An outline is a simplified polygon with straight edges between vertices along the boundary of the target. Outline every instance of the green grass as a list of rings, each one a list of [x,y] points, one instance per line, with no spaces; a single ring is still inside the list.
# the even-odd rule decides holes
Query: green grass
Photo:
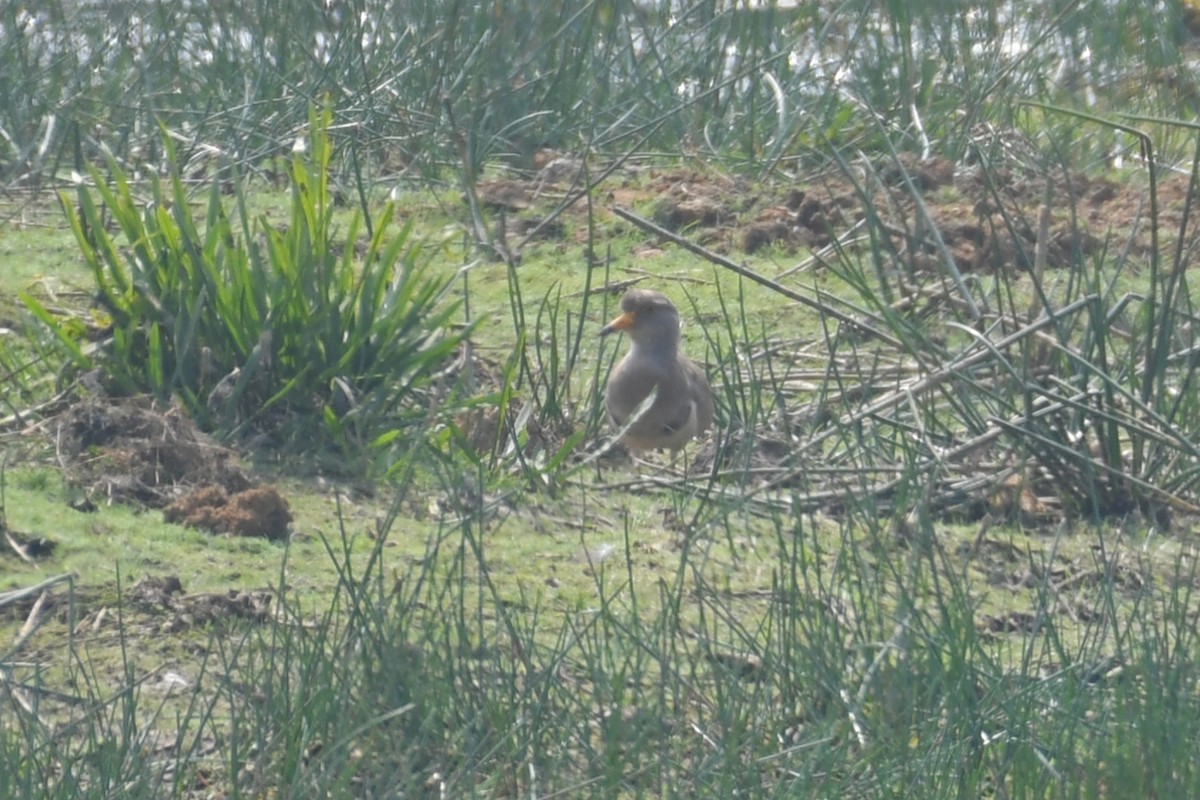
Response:
[[[458,793],[586,792],[601,795],[668,792],[685,783],[699,796],[820,794],[970,796],[1002,783],[1011,796],[1104,796],[1116,786],[1138,794],[1148,786],[1136,763],[1176,759],[1169,740],[1117,743],[1120,730],[1154,715],[1142,675],[1165,672],[1180,681],[1195,641],[1185,611],[1191,584],[1186,547],[1139,527],[1085,526],[1041,533],[1002,528],[975,541],[978,527],[933,523],[922,510],[923,478],[910,471],[907,486],[882,507],[866,494],[833,519],[793,517],[779,503],[807,503],[805,491],[759,494],[760,506],[741,496],[757,483],[738,477],[621,490],[619,482],[657,472],[614,464],[546,472],[530,449],[528,464],[504,457],[489,465],[452,450],[441,467],[424,463],[414,479],[371,500],[303,478],[283,481],[297,505],[296,538],[288,547],[181,532],[146,514],[105,508],[93,519],[62,509],[66,494],[51,470],[14,473],[6,509],[11,530],[62,536],[54,568],[78,571],[76,616],[57,610],[37,631],[34,667],[14,667],[15,681],[70,689],[94,711],[82,718],[86,737],[61,744],[47,732],[71,717],[70,707],[46,695],[37,717],[21,715],[8,743],[14,757],[34,753],[40,769],[63,768],[85,794],[117,781],[148,797],[159,791],[185,796],[197,781],[214,780],[249,797],[270,787],[296,795],[425,790],[430,785]],[[740,360],[787,320],[788,342],[820,341],[813,317],[721,272],[708,272],[705,284],[684,284],[699,306],[712,308],[719,288],[728,312],[687,330],[686,350],[717,363],[724,414],[772,427],[791,356]],[[573,399],[552,418],[582,426],[593,408],[585,390],[602,353],[593,335],[607,314],[593,297],[573,373],[551,387],[539,358],[566,354],[585,277],[563,276],[549,302],[559,321],[536,324],[543,297],[528,288],[562,256],[547,246],[542,266],[533,250],[518,270],[531,330],[529,371],[514,396],[532,403],[533,387],[571,389]],[[292,615],[278,622],[213,621],[166,640],[146,633],[172,621],[172,613],[125,605],[114,584],[118,564],[126,587],[144,574],[179,574],[189,593],[288,584],[275,601]],[[470,272],[473,314],[494,322],[476,329],[481,351],[503,361],[508,304],[506,266],[481,264]],[[74,634],[77,618],[94,619],[100,605],[118,609],[125,636]],[[182,762],[148,758],[144,737],[178,737]],[[6,790],[35,797],[46,776],[15,771]],[[1187,771],[1170,777],[1161,791],[1189,792],[1195,778]],[[1115,657],[1116,674],[1094,686],[1092,665]],[[188,690],[166,696],[162,671],[182,674]],[[1084,768],[1101,756],[1112,766],[1102,787]],[[1175,715],[1156,724],[1186,725],[1191,704],[1175,700]],[[10,583],[29,586],[46,570],[20,567]],[[898,528],[892,508],[912,503],[912,522]],[[854,276],[823,282],[844,295]],[[24,622],[27,605],[10,617],[10,631]],[[155,643],[120,651],[120,641]]]
[[[1198,795],[1194,513],[1198,394],[1192,365],[1193,291],[1187,280],[1191,198],[1098,232],[1102,246],[1036,258],[1037,201],[1004,205],[1005,193],[1084,169],[1128,184],[1149,183],[1124,113],[1144,115],[1158,166],[1194,165],[1194,130],[1172,122],[1194,93],[1180,9],[1079,2],[1062,6],[843,3],[790,9],[612,3],[392,4],[360,9],[261,2],[254,12],[171,3],[95,11],[51,2],[33,16],[13,5],[0,21],[0,109],[0,325],[1,480],[0,644],[0,796],[20,798],[567,796],[1050,798],[1183,797]],[[288,542],[219,537],[163,523],[160,511],[103,502],[94,514],[78,513],[58,412],[84,394],[74,376],[92,367],[189,414],[241,452],[255,477],[278,486],[294,515]],[[626,280],[665,290],[682,309],[685,352],[708,363],[718,399],[719,431],[687,453],[692,470],[598,454],[609,439],[596,398],[621,344],[597,338]],[[698,226],[664,235],[612,212],[620,204],[649,219],[666,199],[714,199],[744,218],[836,182],[855,236],[818,253],[783,243],[743,256],[736,236]],[[994,267],[971,271],[914,211],[915,153],[950,159],[959,178],[924,197],[949,237],[960,223],[1018,244]],[[541,145],[585,160],[592,189],[561,213],[562,232],[515,249],[522,219],[543,219],[585,184],[541,184],[531,166]],[[205,347],[244,376],[224,418],[186,365]],[[502,212],[486,201],[489,180],[530,177],[531,209]],[[185,592],[166,601],[146,600],[144,579],[175,575]],[[413,286],[418,300],[401,315],[374,288]],[[1087,197],[1058,194],[1054,223],[1087,214]],[[994,185],[992,216],[969,206],[969,180]],[[15,551],[26,536],[54,541],[54,553],[27,562]],[[240,30],[194,48],[188,30]],[[69,187],[62,212],[45,190]],[[356,405],[333,411],[344,383]]]
[[[52,563],[55,571],[75,573],[84,588],[114,585],[118,569],[130,582],[149,575],[176,574],[189,592],[264,588],[277,578],[283,546],[260,539],[221,537],[163,522],[161,514],[139,511],[124,504],[99,505],[94,513],[75,511],[68,504],[82,493],[67,487],[56,469],[10,469],[6,476],[6,528],[17,536],[42,536],[54,542]],[[297,540],[292,546],[303,562],[323,563],[324,549],[316,534],[330,525],[331,512],[310,501],[304,503],[305,522],[296,527]],[[23,563],[9,550],[3,572],[4,591],[37,582],[48,573],[46,563]],[[327,592],[333,584],[331,568],[304,576],[313,593]],[[365,539],[366,526],[360,522]]]
[[[442,520],[423,560],[398,567],[381,542],[375,561],[350,568],[335,537],[328,562],[341,570],[329,617],[303,612],[275,624],[227,622],[177,639],[190,645],[186,656],[152,645],[129,659],[136,688],[106,698],[101,688],[124,675],[122,664],[93,660],[107,649],[102,636],[68,641],[82,660],[73,686],[94,684],[101,713],[86,718],[92,736],[110,740],[110,759],[41,737],[38,723],[26,716],[16,740],[69,769],[73,781],[131,780],[150,792],[164,770],[180,793],[199,775],[240,774],[239,789],[250,797],[270,787],[290,794],[416,790],[431,781],[450,792],[661,793],[686,782],[702,797],[739,790],[765,796],[792,796],[795,792],[880,794],[884,774],[894,791],[959,797],[1002,781],[1015,796],[1038,796],[1056,786],[1087,796],[1146,789],[1144,773],[1121,774],[1144,759],[1176,759],[1170,739],[1123,737],[1166,713],[1179,736],[1189,735],[1190,694],[1179,681],[1181,655],[1194,649],[1194,632],[1187,620],[1189,560],[1157,547],[1154,561],[1135,561],[1143,543],[1101,530],[1109,561],[1071,543],[1079,533],[1010,548],[1027,552],[1010,558],[1002,538],[987,539],[981,561],[1001,570],[1033,568],[1019,605],[1033,614],[1029,635],[986,637],[975,630],[975,611],[991,610],[956,556],[961,539],[931,528],[912,531],[912,544],[898,548],[886,528],[808,523],[739,527],[736,555],[700,535],[674,553],[660,546],[662,533],[635,511],[610,541],[615,554],[593,568],[541,551],[539,582],[512,568],[510,538],[536,536],[517,521]],[[178,778],[171,759],[148,759],[142,739],[178,735],[182,752],[200,755]],[[141,664],[149,659],[196,682],[179,696],[164,698]],[[1189,770],[1161,777],[1162,792],[1188,792],[1194,784]],[[213,751],[204,731],[232,725],[241,733]],[[1152,574],[1183,579],[1151,593],[1131,579]],[[1097,756],[1112,765],[1103,791],[1086,776]],[[1041,567],[1054,567],[1079,580],[1065,596]],[[122,625],[134,633],[157,617],[126,608]],[[571,570],[585,576],[578,595],[554,585]],[[283,607],[315,607],[283,592]],[[289,570],[303,552],[292,545]]]

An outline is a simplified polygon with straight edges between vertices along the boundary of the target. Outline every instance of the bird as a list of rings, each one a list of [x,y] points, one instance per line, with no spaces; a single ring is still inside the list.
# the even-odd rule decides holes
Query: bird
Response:
[[[680,317],[677,309],[665,295],[655,291],[630,289],[622,297],[620,305],[622,313],[601,329],[600,337],[624,331],[630,339],[630,349],[610,374],[605,391],[604,401],[607,418],[612,426],[624,430],[620,440],[630,450],[670,449],[673,459],[688,441],[706,431],[714,420],[714,403],[712,390],[704,370],[699,364],[680,354]],[[656,389],[658,393],[647,409],[640,408]],[[642,413],[633,422],[629,421],[640,409]]]

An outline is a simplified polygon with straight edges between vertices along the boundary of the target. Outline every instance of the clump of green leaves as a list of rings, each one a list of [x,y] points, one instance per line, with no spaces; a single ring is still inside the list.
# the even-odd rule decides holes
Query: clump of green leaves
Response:
[[[81,184],[72,203],[69,194],[61,198],[80,248],[94,276],[98,302],[112,327],[106,345],[90,356],[81,348],[70,324],[54,317],[36,299],[24,295],[23,302],[50,330],[79,369],[101,368],[117,392],[148,392],[163,400],[177,397],[188,411],[213,428],[231,432],[251,424],[274,431],[304,432],[304,442],[315,443],[310,431],[323,428],[333,439],[365,441],[385,429],[393,431],[428,419],[430,386],[469,332],[451,325],[460,303],[447,297],[452,277],[431,270],[407,223],[397,230],[390,202],[370,225],[356,211],[341,232],[335,221],[330,179],[329,111],[312,113],[308,143],[292,156],[289,172],[291,194],[288,221],[280,225],[250,211],[242,181],[233,181],[233,202],[228,203],[217,180],[209,187],[203,218],[195,213],[179,171],[170,138],[164,136],[170,167],[168,179],[150,179],[148,203],[139,200],[125,172],[110,159],[108,182],[98,170],[92,170],[94,189]]]

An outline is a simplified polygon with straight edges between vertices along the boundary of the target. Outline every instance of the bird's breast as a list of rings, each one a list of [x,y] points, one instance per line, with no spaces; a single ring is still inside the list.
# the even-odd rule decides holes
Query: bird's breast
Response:
[[[607,386],[605,399],[607,409],[614,418],[624,420],[650,395],[663,379],[662,371],[648,366],[642,361],[626,356],[613,371]]]

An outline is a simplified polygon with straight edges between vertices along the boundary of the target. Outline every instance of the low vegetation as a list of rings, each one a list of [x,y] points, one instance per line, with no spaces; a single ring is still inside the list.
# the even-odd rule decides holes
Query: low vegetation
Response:
[[[1189,7],[962,6],[564,3],[302,5],[247,15],[213,3],[7,9],[0,21],[0,87],[0,264],[0,528],[0,796],[18,798],[552,796],[1111,798],[1197,795],[1196,552],[1188,537],[1200,506],[1193,294],[1188,282],[1200,146],[1177,110],[1191,94]],[[596,400],[621,346],[596,335],[625,287],[663,289],[681,310],[687,353],[707,365],[717,394],[718,428],[678,458],[632,459],[613,443]]]

